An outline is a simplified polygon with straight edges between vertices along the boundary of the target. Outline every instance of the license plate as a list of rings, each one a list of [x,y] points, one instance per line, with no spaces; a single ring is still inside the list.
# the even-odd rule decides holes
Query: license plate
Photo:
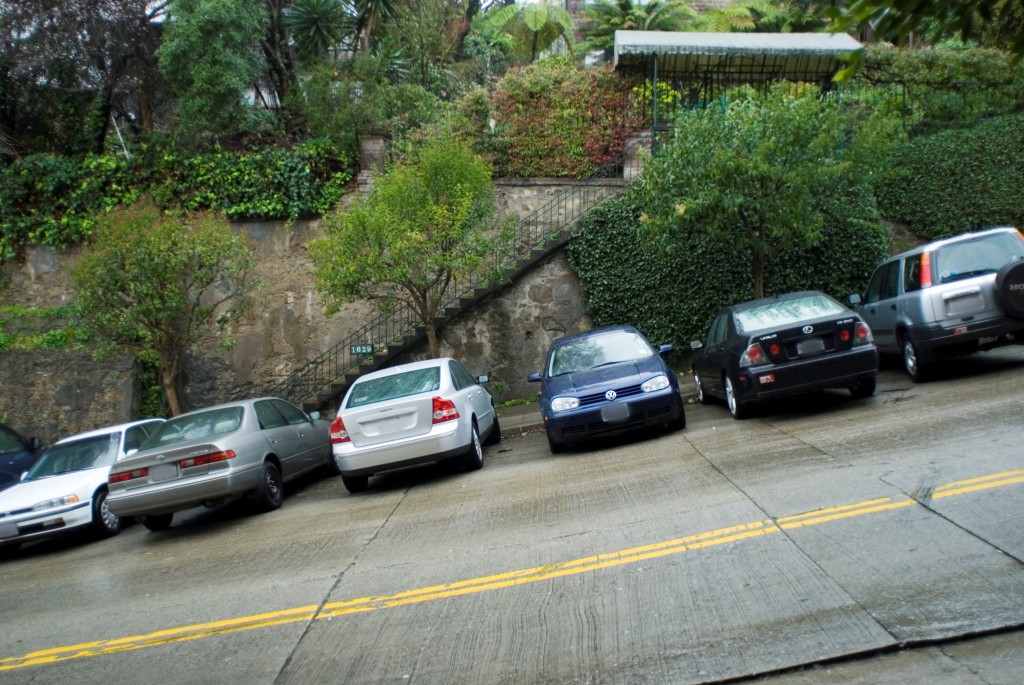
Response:
[[[824,352],[825,348],[823,340],[819,338],[813,338],[797,342],[797,352],[799,356],[805,356],[817,354]]]
[[[0,539],[11,538],[17,536],[18,532],[16,524],[12,523],[0,523]]]
[[[177,464],[159,464],[149,469],[150,481],[157,482],[169,480],[177,477],[178,473]]]
[[[601,416],[603,422],[615,422],[624,420],[629,418],[630,415],[629,404],[612,404],[602,408]]]

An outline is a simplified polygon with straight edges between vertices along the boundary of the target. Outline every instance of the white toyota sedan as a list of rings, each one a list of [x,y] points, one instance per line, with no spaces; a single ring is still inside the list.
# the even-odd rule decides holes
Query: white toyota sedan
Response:
[[[366,490],[370,476],[386,471],[450,459],[465,471],[480,469],[484,460],[483,444],[496,444],[502,436],[491,396],[480,384],[487,382],[487,376],[474,377],[456,359],[442,358],[421,361],[380,370],[363,375],[351,386],[343,399],[337,416],[329,428],[334,457],[346,488],[353,493]]]

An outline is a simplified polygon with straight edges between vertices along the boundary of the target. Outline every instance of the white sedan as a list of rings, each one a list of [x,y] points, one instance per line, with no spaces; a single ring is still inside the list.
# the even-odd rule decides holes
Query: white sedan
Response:
[[[9,546],[87,528],[98,537],[110,537],[121,531],[122,520],[111,511],[107,502],[107,482],[111,466],[136,450],[154,429],[163,423],[164,419],[148,419],[112,426],[64,438],[48,448],[18,484],[0,492],[0,545]]]
[[[497,443],[502,436],[491,396],[480,384],[487,382],[487,376],[473,377],[458,360],[447,358],[425,360],[368,373],[357,379],[343,398],[338,414],[330,426],[330,435],[334,457],[346,488],[353,493],[366,490],[370,476],[390,470],[451,459],[465,470],[480,469],[484,460],[483,444]]]

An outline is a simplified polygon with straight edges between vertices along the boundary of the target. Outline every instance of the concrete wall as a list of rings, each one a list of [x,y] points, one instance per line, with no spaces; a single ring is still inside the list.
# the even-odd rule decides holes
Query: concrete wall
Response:
[[[222,339],[206,340],[186,363],[188,405],[195,407],[266,393],[296,369],[356,331],[375,310],[367,303],[353,303],[332,317],[325,317],[323,300],[316,290],[306,243],[322,233],[319,221],[284,223],[239,223],[234,227],[249,234],[258,262],[256,273],[262,280],[251,321],[233,324]],[[540,368],[549,342],[560,335],[591,326],[578,280],[569,267],[564,253],[557,253],[473,312],[466,313],[441,332],[441,352],[463,360],[473,373],[490,372],[496,381],[492,389],[503,400],[536,394],[538,386],[525,383],[526,374]],[[122,359],[120,368],[127,378],[115,377],[108,362],[98,363],[78,354],[0,352],[0,420],[6,415],[17,428],[34,428],[38,434],[56,436],[133,418],[131,407],[138,405],[130,380],[131,364]],[[29,249],[21,262],[3,263],[3,275],[9,285],[0,295],[2,302],[22,306],[52,307],[74,301],[70,273],[80,254],[79,248],[56,252],[43,248]],[[551,200],[573,182],[560,180],[512,179],[496,182],[497,201],[502,210],[524,217]],[[71,370],[80,387],[89,387],[89,367],[94,367],[93,390],[68,390]],[[22,410],[18,392],[24,387],[34,387],[31,399]],[[619,189],[622,179],[586,183],[606,186],[609,193]],[[410,355],[418,358],[427,355],[425,348]],[[37,424],[35,417],[47,417]]]

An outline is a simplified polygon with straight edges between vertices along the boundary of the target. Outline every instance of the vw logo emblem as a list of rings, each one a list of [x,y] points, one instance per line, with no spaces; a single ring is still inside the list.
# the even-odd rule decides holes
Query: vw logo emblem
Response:
[[[814,329],[813,326],[807,325],[802,328],[803,333],[808,335],[812,333],[813,333]]]
[[[605,394],[605,398],[609,401],[616,399],[617,395],[617,393],[613,390],[608,390]]]

